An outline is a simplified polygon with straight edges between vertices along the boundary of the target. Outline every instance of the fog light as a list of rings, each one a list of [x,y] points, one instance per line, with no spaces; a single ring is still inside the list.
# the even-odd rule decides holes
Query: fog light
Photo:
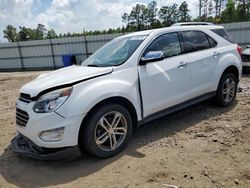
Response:
[[[41,132],[40,136],[39,136],[41,140],[46,141],[44,142],[49,142],[58,141],[62,140],[64,135],[64,127],[60,128],[59,128],[45,131]]]

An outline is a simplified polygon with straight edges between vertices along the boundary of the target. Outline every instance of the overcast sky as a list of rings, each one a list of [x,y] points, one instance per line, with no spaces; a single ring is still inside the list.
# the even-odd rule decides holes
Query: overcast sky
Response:
[[[148,4],[152,0],[0,0],[0,41],[5,43],[7,39],[3,39],[3,31],[7,25],[12,25],[18,28],[18,26],[22,26],[34,28],[40,23],[45,25],[47,29],[53,28],[57,33],[78,32],[82,32],[83,28],[90,30],[114,28],[122,26],[121,15],[126,12],[129,13],[131,9],[135,4],[140,3]],[[198,0],[186,0],[191,11],[190,14],[194,17],[196,17],[198,13]],[[169,5],[175,3],[179,4],[185,0],[156,0],[158,6]]]

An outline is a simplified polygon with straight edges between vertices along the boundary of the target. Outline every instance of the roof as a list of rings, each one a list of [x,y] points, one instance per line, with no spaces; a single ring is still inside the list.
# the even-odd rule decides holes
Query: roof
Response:
[[[152,33],[160,33],[164,32],[179,31],[185,30],[202,29],[221,29],[225,27],[217,25],[211,24],[209,25],[188,25],[184,27],[183,26],[175,25],[170,26],[172,27],[167,27],[156,29],[140,31],[135,32],[127,34],[128,35],[121,36],[121,38],[124,37],[141,36],[142,35],[150,35]]]

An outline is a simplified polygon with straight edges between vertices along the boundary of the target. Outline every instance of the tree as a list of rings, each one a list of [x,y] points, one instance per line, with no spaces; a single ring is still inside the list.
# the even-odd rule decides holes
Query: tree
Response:
[[[191,16],[189,14],[190,10],[188,9],[188,5],[185,1],[179,6],[178,13],[179,16],[178,21],[181,22],[186,22],[191,21]]]
[[[199,8],[199,18],[201,18],[202,4],[202,0],[199,0],[199,6],[198,4]]]
[[[167,27],[177,22],[178,20],[178,8],[177,4],[173,4],[170,8],[170,6],[164,6],[160,8],[159,12],[159,16],[160,18],[163,22],[163,26]]]
[[[223,7],[223,5],[226,0],[214,0],[215,2],[215,18],[220,18]]]
[[[211,16],[212,16],[213,10],[213,1],[211,0],[209,0],[208,5],[208,15]]]
[[[88,35],[94,35],[114,33],[123,33],[127,31],[131,32],[136,31],[161,27],[167,27],[177,22],[184,22],[191,21],[191,18],[189,12],[188,5],[185,1],[178,7],[177,3],[170,6],[166,6],[158,7],[156,1],[151,1],[148,5],[140,4],[136,4],[129,13],[124,13],[122,16],[122,22],[125,24],[120,28],[112,28],[105,30],[86,31],[85,34]],[[199,0],[199,16],[192,21],[205,21],[219,23],[225,23],[239,21],[250,21],[250,0]],[[67,37],[73,37],[82,36],[84,33],[69,33],[61,34],[57,35],[53,29],[47,30],[43,24],[38,24],[35,29],[20,26],[18,31],[14,26],[8,25],[4,31],[3,29],[4,36],[10,42],[20,41],[35,40],[39,40],[49,38],[49,39]],[[224,9],[224,2],[228,1],[226,6]],[[213,12],[215,14],[213,17]]]
[[[20,25],[19,29],[20,29],[18,34],[19,36],[20,41],[36,40],[36,34],[35,30],[34,30],[30,28],[22,27]]]
[[[228,23],[236,21],[236,15],[235,4],[234,0],[228,0],[228,2],[225,9],[221,14],[221,22],[226,23]]]
[[[159,20],[157,18],[157,11],[158,13],[157,3],[154,1],[150,2],[147,6],[146,13],[147,13],[146,17],[147,23],[145,24],[147,24],[149,28],[154,28],[158,26]]]
[[[4,36],[5,39],[6,37],[9,42],[14,42],[18,41],[18,34],[16,28],[11,25],[8,25],[4,31],[3,30]]]
[[[57,38],[58,37],[56,33],[53,29],[49,29],[51,30],[48,30],[46,38],[50,39]]]
[[[36,30],[35,28],[36,35],[35,40],[42,40],[43,39],[45,35],[47,30],[43,24],[38,24]]]
[[[27,29],[25,27],[21,27],[20,25],[19,29],[19,33],[18,33],[20,41],[27,41],[29,38],[27,33]]]
[[[146,23],[146,21],[147,9],[145,5],[141,4],[136,4],[135,8],[134,6],[129,16],[129,24],[137,28],[138,31],[142,30],[144,27]]]
[[[199,3],[199,17],[197,21],[211,21],[211,17],[213,12],[213,0],[200,0]],[[213,23],[213,18],[212,21]]]
[[[238,5],[236,9],[237,22],[238,21],[250,21],[250,0],[237,0],[236,2]]]
[[[128,13],[124,13],[122,16],[122,22],[126,24],[127,26],[129,23],[129,17]]]

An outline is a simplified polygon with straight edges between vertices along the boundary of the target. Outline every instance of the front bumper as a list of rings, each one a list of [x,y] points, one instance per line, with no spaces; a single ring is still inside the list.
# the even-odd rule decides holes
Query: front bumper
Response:
[[[34,143],[22,134],[18,133],[16,137],[12,139],[11,143],[12,151],[22,156],[25,156],[41,160],[52,160],[69,161],[73,160],[81,156],[81,154],[80,150],[78,146],[59,148],[48,148],[40,147]]]
[[[72,117],[64,117],[60,115],[61,114],[55,112],[47,113],[35,113],[32,108],[33,108],[34,102],[30,102],[29,104],[19,101],[17,101],[17,109],[24,111],[28,114],[29,118],[26,125],[24,126],[17,125],[16,130],[17,128],[17,132],[23,135],[33,142],[36,145],[40,147],[47,148],[61,148],[74,146],[78,145],[78,136],[81,124],[83,119],[85,115],[76,116]],[[58,129],[60,128],[64,128],[64,132],[63,139],[58,141],[44,141],[39,137],[42,132],[54,129]]]

